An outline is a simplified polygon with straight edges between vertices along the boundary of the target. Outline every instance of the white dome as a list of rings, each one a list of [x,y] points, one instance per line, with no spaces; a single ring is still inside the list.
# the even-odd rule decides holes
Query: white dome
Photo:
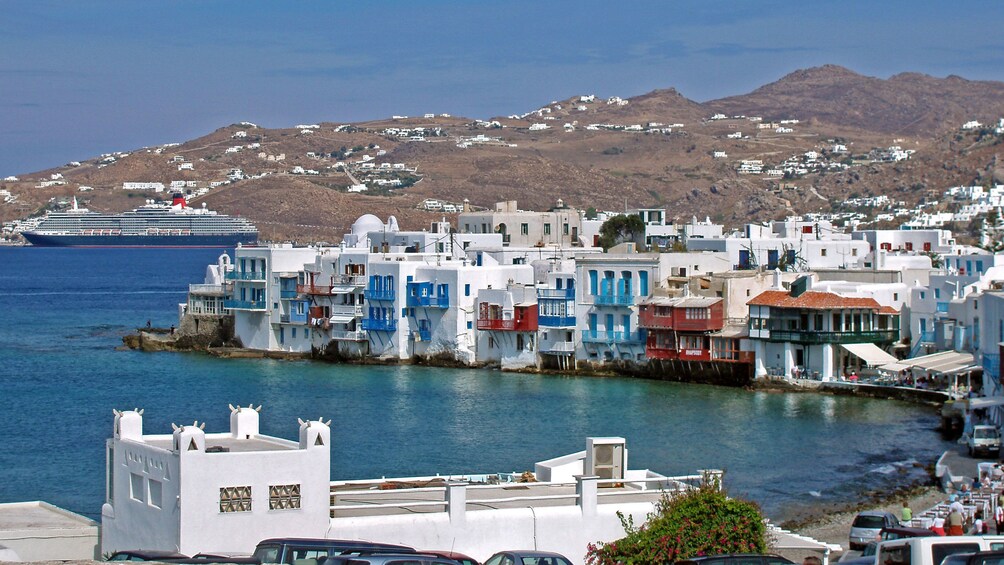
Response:
[[[376,216],[372,214],[365,214],[357,219],[353,224],[351,228],[351,234],[361,237],[366,235],[367,233],[375,231],[382,231],[385,227],[382,221]]]

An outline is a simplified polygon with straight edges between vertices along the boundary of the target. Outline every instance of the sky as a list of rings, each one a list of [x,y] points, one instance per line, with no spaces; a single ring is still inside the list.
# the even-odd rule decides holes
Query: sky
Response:
[[[843,65],[858,73],[885,78],[901,72],[920,72],[941,77],[954,74],[973,80],[1004,80],[1004,6],[999,0],[950,2],[914,0],[820,2],[759,0],[517,1],[502,0],[318,1],[190,0],[88,1],[6,0],[0,3],[0,176],[31,172],[111,152],[191,139],[244,119],[266,127],[290,127],[299,123],[345,122],[433,112],[480,118],[527,112],[551,101],[581,94],[629,97],[670,86],[698,102],[748,92],[798,69],[827,64]]]

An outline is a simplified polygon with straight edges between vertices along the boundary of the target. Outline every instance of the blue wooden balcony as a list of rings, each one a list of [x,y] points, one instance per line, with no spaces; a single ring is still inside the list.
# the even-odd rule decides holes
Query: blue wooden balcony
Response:
[[[224,307],[231,310],[262,311],[266,310],[266,302],[263,300],[259,301],[255,301],[232,299],[226,299],[224,302]]]
[[[397,320],[393,319],[383,319],[365,318],[361,320],[361,329],[369,331],[374,331],[393,332],[397,330]]]
[[[601,294],[594,296],[594,304],[606,306],[630,306],[634,304],[635,296],[622,294]]]
[[[231,271],[226,273],[225,279],[229,280],[256,281],[266,281],[266,273],[261,271]]]
[[[576,318],[573,316],[548,316],[538,315],[538,326],[545,327],[574,327],[576,323]]]
[[[417,296],[409,295],[407,298],[407,307],[443,308],[449,308],[449,297],[432,295],[426,296]]]
[[[627,345],[632,344],[642,345],[646,342],[643,332],[605,331],[587,330],[582,332],[582,341],[585,343],[610,343],[623,344]]]
[[[545,299],[553,299],[574,300],[575,296],[575,288],[567,288],[565,289],[538,289],[537,293],[538,297],[538,300]]]
[[[368,300],[375,301],[394,301],[396,298],[396,291],[392,288],[367,288],[365,291],[365,296]]]

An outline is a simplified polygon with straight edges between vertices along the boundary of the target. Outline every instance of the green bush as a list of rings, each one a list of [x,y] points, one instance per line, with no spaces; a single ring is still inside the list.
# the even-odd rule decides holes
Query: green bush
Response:
[[[665,495],[644,525],[636,529],[631,521],[620,516],[627,534],[624,538],[608,543],[589,544],[586,557],[587,565],[622,565],[665,564],[697,556],[733,553],[764,553],[769,549],[765,521],[756,503],[727,497],[717,484],[707,484],[694,490],[672,496]]]

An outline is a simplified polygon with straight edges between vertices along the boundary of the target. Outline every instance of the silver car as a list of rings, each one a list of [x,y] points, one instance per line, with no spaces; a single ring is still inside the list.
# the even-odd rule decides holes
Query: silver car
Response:
[[[899,526],[899,519],[892,513],[881,511],[866,511],[858,514],[855,518],[850,529],[849,544],[851,549],[863,549],[868,543],[877,539],[882,529]]]

